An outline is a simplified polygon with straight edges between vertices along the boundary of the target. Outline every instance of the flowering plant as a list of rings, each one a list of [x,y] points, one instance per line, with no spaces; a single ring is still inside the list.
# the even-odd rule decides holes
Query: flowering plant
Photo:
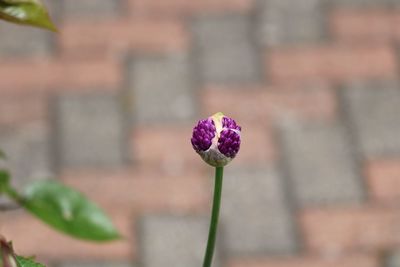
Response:
[[[55,181],[42,181],[31,184],[21,193],[12,186],[11,177],[8,171],[0,168],[0,196],[6,196],[18,205],[57,230],[77,238],[95,241],[109,241],[119,238],[119,234],[106,215],[93,203],[80,193]],[[207,164],[215,167],[215,185],[211,219],[207,245],[203,267],[210,267],[214,253],[220,207],[224,167],[234,159],[240,149],[241,139],[241,127],[232,119],[221,113],[217,113],[208,118],[199,121],[193,130],[191,141],[193,148]],[[52,22],[44,5],[38,0],[0,0],[0,20],[5,20],[14,23],[34,26],[56,31],[56,28]],[[15,254],[12,244],[0,235],[0,267],[44,267],[44,265],[37,263],[31,258],[25,258]],[[5,160],[5,155],[0,152],[0,160]],[[0,204],[0,210],[9,208]]]
[[[213,205],[208,239],[206,251],[203,264],[203,267],[210,267],[212,262],[215,246],[221,200],[223,176],[223,168],[234,158],[240,149],[241,139],[241,127],[232,119],[219,112],[206,119],[200,120],[194,128],[191,142],[194,149],[201,157],[204,161],[215,168],[215,183]]]
[[[54,181],[42,181],[31,184],[21,193],[16,190],[12,185],[11,180],[11,176],[7,170],[0,168],[0,196],[5,195],[15,203],[35,216],[55,229],[73,237],[97,242],[114,240],[120,237],[116,229],[102,210],[80,193],[71,188]],[[29,25],[46,29],[56,31],[56,28],[52,22],[44,5],[38,0],[0,0],[0,19],[19,24]],[[44,265],[37,263],[31,258],[25,258],[15,254],[12,244],[0,235],[0,267],[44,267]],[[10,206],[8,205],[0,206],[0,210],[6,210],[15,208],[17,206]],[[0,150],[0,160],[5,160],[5,155]]]

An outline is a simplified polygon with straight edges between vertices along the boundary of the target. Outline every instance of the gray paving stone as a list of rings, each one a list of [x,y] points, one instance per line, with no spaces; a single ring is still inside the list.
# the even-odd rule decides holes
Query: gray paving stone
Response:
[[[347,104],[347,108],[349,113],[351,124],[355,126],[355,133],[360,143],[361,149],[365,156],[372,157],[387,154],[400,154],[400,89],[398,84],[390,83],[371,83],[367,84],[363,83],[355,83],[349,85],[343,90]]]
[[[171,266],[177,267],[200,266],[202,265],[208,234],[208,219],[204,218],[161,216],[147,216],[141,220],[141,238],[140,242],[141,250],[141,257],[142,267],[148,267]],[[218,252],[216,252],[212,266],[221,266],[219,262]]]
[[[223,16],[204,16],[193,20],[192,29],[194,37],[194,41],[200,74],[204,82],[221,83],[252,82],[260,80],[260,56],[257,51],[252,39],[252,27],[251,22],[247,16],[225,15]]]
[[[61,167],[98,166],[117,166],[123,163],[124,158],[123,143],[123,132],[122,121],[119,102],[114,95],[103,93],[95,93],[97,94],[73,95],[64,95],[59,97],[56,102],[55,111],[56,116],[55,123],[57,138],[57,147],[59,155],[58,160]]]
[[[133,267],[132,263],[122,262],[66,262],[68,263],[63,263],[56,266],[58,267]]]
[[[349,139],[341,125],[337,123],[307,123],[291,122],[284,125],[282,132],[282,142],[289,172],[293,187],[300,205],[316,204],[349,203],[362,201],[363,195],[362,184],[357,174],[355,161],[353,157]]]
[[[60,25],[59,20],[60,19],[61,19],[63,5],[62,1],[64,0],[47,0],[41,2],[45,3],[46,7],[47,8],[52,19],[56,24],[56,25]]]
[[[114,1],[106,0],[95,0],[97,1],[89,0],[81,0],[77,1],[63,0],[62,5],[63,12],[64,16],[69,17],[89,17],[96,18],[96,17],[100,18],[106,16],[117,16],[122,9],[122,0],[112,0]]]
[[[2,36],[0,44],[0,57],[13,57],[38,56],[42,56],[50,54],[52,51],[52,33],[36,28],[17,25],[1,21],[0,24],[0,36]]]
[[[52,169],[52,165],[49,144],[49,132],[41,125],[33,124],[31,125],[25,125],[19,128],[11,129],[7,130],[3,129],[0,133],[0,147],[7,154],[7,159],[5,162],[6,167],[11,171],[13,182],[18,188],[21,188],[33,180],[45,179],[54,177],[54,173]]]
[[[297,247],[295,233],[290,212],[284,193],[282,178],[274,171],[266,169],[239,169],[227,168],[225,174],[221,212],[221,222],[223,229],[224,246],[226,247],[227,253],[231,255],[240,254],[286,254],[294,252]]]
[[[333,0],[335,1],[329,0],[324,0],[327,4],[334,7],[349,8],[360,8],[381,7],[388,7],[397,1],[398,0],[378,0],[380,1],[372,0]]]
[[[292,44],[307,42],[309,43],[323,40],[326,28],[325,15],[323,5],[323,1],[319,0],[299,0],[295,1],[289,0],[261,0],[259,4],[257,25],[258,29],[258,38],[261,44],[267,45]]]
[[[400,0],[386,0],[391,2],[389,4],[392,6],[390,7],[399,8],[400,6]]]
[[[387,257],[385,260],[385,262],[384,267],[399,267],[400,265],[400,252],[398,251],[396,252],[391,252]]]
[[[140,122],[181,121],[186,121],[191,119],[195,113],[195,103],[190,76],[191,75],[187,57],[184,55],[175,55],[170,55],[155,57],[143,57],[134,59],[130,67],[130,83],[129,94],[133,104],[132,115],[136,121]]]

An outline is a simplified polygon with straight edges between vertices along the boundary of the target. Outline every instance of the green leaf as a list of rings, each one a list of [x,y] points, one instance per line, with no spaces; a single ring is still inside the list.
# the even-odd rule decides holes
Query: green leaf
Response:
[[[51,20],[46,8],[40,0],[0,0],[0,19],[19,24],[29,25],[44,28],[53,31],[57,31],[56,27]]]
[[[12,246],[11,242],[7,242],[5,238],[1,236],[0,237],[0,267],[21,267],[17,259]]]
[[[48,224],[58,230],[77,238],[95,241],[110,241],[119,238],[120,236],[110,220],[101,209],[91,202],[82,194],[71,188],[54,181],[37,181],[29,186],[26,190],[21,204],[29,211]]]
[[[1,169],[0,170],[0,193],[5,192],[9,186],[10,179],[10,175],[9,175],[8,171]]]
[[[17,255],[16,258],[17,262],[19,263],[20,267],[47,267],[44,265],[36,262],[31,258],[27,258],[20,256]]]

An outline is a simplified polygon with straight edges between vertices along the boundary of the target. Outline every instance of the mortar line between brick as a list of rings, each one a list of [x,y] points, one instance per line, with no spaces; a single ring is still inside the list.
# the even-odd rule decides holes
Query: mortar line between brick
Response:
[[[257,38],[258,32],[258,23],[259,9],[257,8],[260,3],[259,1],[256,1],[254,6],[247,15],[249,23],[249,28],[247,33],[250,45],[252,46],[255,51],[256,57],[256,63],[258,68],[257,79],[259,83],[265,83],[268,81],[265,69],[266,68],[265,59],[265,50]]]
[[[300,206],[296,200],[296,193],[293,186],[293,181],[291,177],[290,169],[288,163],[287,152],[283,141],[282,134],[283,129],[281,129],[275,122],[272,127],[272,134],[276,144],[280,152],[276,164],[276,169],[281,180],[282,191],[284,195],[285,205],[289,211],[290,225],[290,229],[292,233],[294,242],[293,251],[290,251],[291,254],[299,254],[303,249],[304,238],[303,234],[301,230],[300,222],[298,216]]]
[[[59,121],[58,116],[59,112],[57,107],[59,103],[59,95],[52,94],[47,98],[48,104],[47,108],[48,112],[48,121],[50,134],[49,135],[49,148],[51,157],[51,161],[50,165],[53,169],[57,177],[61,171],[61,161],[62,163],[61,155],[61,151],[59,145],[59,140],[62,133],[60,132],[59,128]]]
[[[351,122],[349,106],[350,104],[346,99],[344,93],[346,89],[344,84],[340,84],[342,85],[337,85],[336,91],[338,110],[338,121],[343,124],[343,130],[347,138],[350,148],[350,152],[351,156],[354,161],[354,170],[358,179],[359,184],[362,190],[361,195],[361,202],[369,201],[369,190],[366,179],[364,178],[363,167],[365,158],[361,151],[361,144],[357,137],[357,133],[356,124]],[[348,90],[352,88],[347,88]]]
[[[121,132],[121,148],[123,159],[123,163],[130,165],[134,164],[132,152],[134,154],[133,150],[131,138],[133,130],[134,125],[132,121],[132,104],[130,101],[129,81],[128,77],[129,75],[129,70],[131,62],[131,55],[128,53],[124,53],[122,62],[121,60],[122,72],[122,80],[121,85],[117,93],[116,97],[119,104],[120,119],[122,127]]]

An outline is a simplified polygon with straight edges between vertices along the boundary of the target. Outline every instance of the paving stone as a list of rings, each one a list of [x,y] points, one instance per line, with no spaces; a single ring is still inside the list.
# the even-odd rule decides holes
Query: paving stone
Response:
[[[186,121],[191,119],[195,113],[195,104],[193,92],[191,87],[190,70],[186,55],[175,54],[157,57],[143,57],[134,59],[130,68],[130,90],[129,94],[132,98],[133,108],[133,112],[132,116],[140,123],[145,122]]]
[[[268,45],[291,44],[295,44],[305,42],[313,42],[320,41],[324,38],[326,25],[325,24],[325,17],[323,5],[323,1],[319,0],[300,0],[296,1],[288,0],[265,0],[259,1],[258,18],[257,22],[258,30],[258,38],[261,44]]]
[[[380,1],[372,0],[337,0],[333,1],[329,0],[323,0],[330,6],[344,8],[361,8],[382,7],[388,7],[394,3],[399,0],[378,0]]]
[[[52,169],[51,158],[49,144],[49,133],[42,125],[34,124],[27,124],[19,128],[9,129],[2,129],[0,133],[0,146],[2,150],[7,155],[6,166],[11,171],[13,183],[19,188],[21,188],[33,180],[45,179],[54,177],[54,173]]]
[[[69,263],[63,263],[56,266],[58,267],[133,267],[132,263],[122,262],[67,262]]]
[[[61,167],[100,166],[117,166],[123,163],[124,154],[123,149],[123,129],[119,103],[115,95],[103,93],[96,94],[74,95],[66,95],[60,96],[55,106],[56,112],[55,124],[57,136],[57,145],[59,156],[58,160]]]
[[[355,126],[355,132],[361,147],[361,151],[368,157],[372,157],[385,154],[400,154],[400,98],[400,89],[398,84],[390,83],[354,83],[343,89],[351,124]]]
[[[100,18],[106,16],[117,16],[122,9],[122,0],[112,0],[114,1],[106,0],[95,0],[97,1],[89,0],[81,0],[77,1],[63,0],[62,5],[63,13],[67,18],[76,17],[85,17]]]
[[[400,7],[400,0],[385,0],[390,2],[389,4],[391,7],[398,8]]]
[[[44,56],[50,54],[52,50],[52,33],[43,30],[30,27],[25,27],[1,21],[0,24],[0,36],[3,36],[0,43],[0,57],[15,57],[38,56]]]
[[[361,182],[357,174],[355,161],[353,157],[349,140],[342,126],[338,123],[309,123],[289,122],[283,127],[282,134],[282,142],[289,172],[296,196],[300,205],[319,204],[346,203],[356,203],[362,200],[363,194]]]
[[[398,251],[396,252],[394,252],[390,253],[386,259],[384,267],[399,267],[400,265],[400,252]]]
[[[141,257],[142,267],[148,267],[171,266],[177,267],[200,266],[202,265],[203,258],[205,251],[208,233],[208,219],[204,218],[185,217],[147,216],[141,220],[141,240],[140,245],[142,246]],[[213,266],[221,266],[219,262],[218,251],[216,251],[213,263]]]
[[[192,29],[194,37],[195,52],[197,57],[199,70],[203,80],[203,82],[220,83],[251,82],[258,81],[260,77],[260,67],[259,56],[252,41],[251,30],[252,26],[248,17],[244,16],[228,15],[223,16],[204,16],[193,20]]]
[[[296,239],[289,207],[284,194],[282,179],[275,171],[267,169],[236,169],[228,168],[225,174],[222,205],[221,210],[221,222],[223,225],[223,232],[224,244],[227,249],[227,253],[232,255],[239,254],[287,254],[295,251],[296,247]]]
[[[60,17],[61,19],[62,9],[62,1],[64,0],[45,0],[43,1],[42,1],[45,5],[49,12],[49,14],[51,18],[56,24],[56,25],[60,25],[59,22]]]

